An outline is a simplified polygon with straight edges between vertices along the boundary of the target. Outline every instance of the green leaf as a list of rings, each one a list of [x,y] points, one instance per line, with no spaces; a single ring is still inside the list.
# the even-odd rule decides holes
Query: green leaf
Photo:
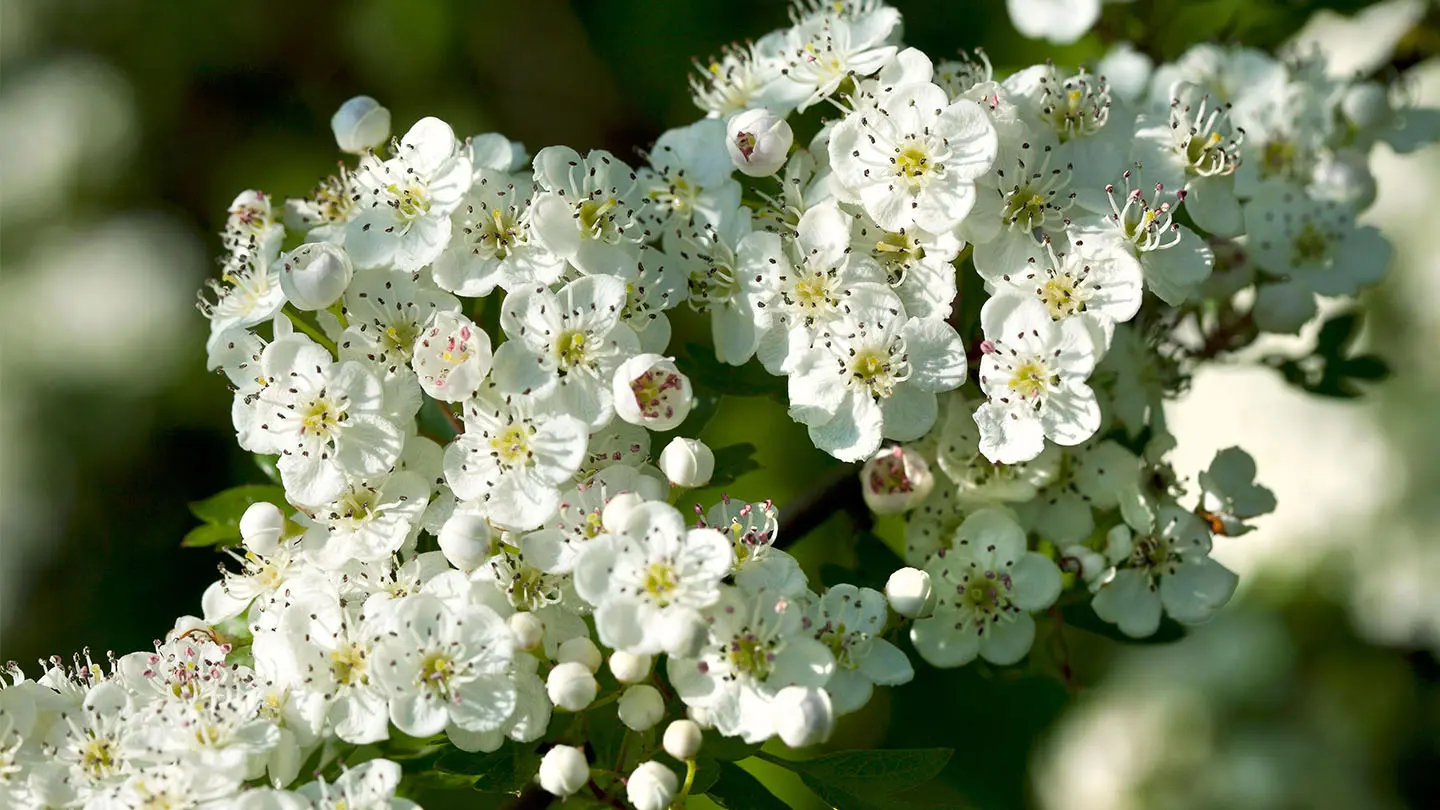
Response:
[[[727,486],[732,484],[740,477],[746,473],[761,469],[761,465],[754,458],[757,449],[755,445],[748,443],[739,443],[714,450],[715,468],[708,486]]]
[[[702,750],[707,757],[722,761],[737,761],[756,754],[762,747],[762,743],[747,743],[738,737],[725,737],[712,730],[706,730],[703,734]]]
[[[1317,353],[1326,357],[1339,357],[1342,352],[1354,339],[1358,335],[1360,324],[1359,314],[1355,312],[1340,313],[1325,322],[1318,333],[1316,348]]]
[[[1347,377],[1364,380],[1377,381],[1386,379],[1390,374],[1388,363],[1378,356],[1372,355],[1360,355],[1347,359],[1341,366],[1342,373]]]
[[[241,516],[250,505],[259,502],[267,502],[275,504],[283,510],[288,508],[283,487],[273,485],[242,485],[221,492],[204,500],[189,504],[190,511],[198,518],[207,523],[222,526],[238,527]]]
[[[1061,615],[1066,625],[1126,644],[1168,644],[1185,638],[1188,633],[1185,627],[1167,616],[1163,616],[1157,632],[1146,638],[1133,638],[1122,633],[1117,626],[1099,619],[1087,601],[1066,605],[1061,608]]]
[[[718,779],[704,793],[716,804],[728,810],[791,810],[788,804],[775,797],[756,777],[732,762],[720,762]]]
[[[435,769],[443,773],[469,776],[474,790],[486,793],[514,793],[523,789],[530,781],[539,765],[534,753],[517,745],[507,744],[496,751],[488,753],[469,753],[454,749],[445,750],[436,760]]]
[[[181,546],[189,548],[208,547],[223,547],[238,544],[242,540],[237,526],[213,524],[207,523],[193,529],[185,535],[181,542]]]
[[[741,366],[732,366],[716,360],[713,348],[697,342],[687,342],[676,356],[677,367],[691,379],[692,387],[699,391],[715,392],[730,396],[769,397],[783,403],[788,402],[786,378],[772,376],[757,364],[751,363]]]
[[[277,485],[282,483],[280,474],[278,468],[279,455],[270,455],[252,454],[252,457],[258,469],[265,475],[268,480]]]
[[[837,810],[882,810],[913,807],[910,803],[894,798],[894,794],[910,790],[926,783],[938,776],[953,754],[953,749],[943,748],[923,749],[883,749],[840,752],[808,760],[794,761],[762,754],[765,760],[794,771],[808,787]]]

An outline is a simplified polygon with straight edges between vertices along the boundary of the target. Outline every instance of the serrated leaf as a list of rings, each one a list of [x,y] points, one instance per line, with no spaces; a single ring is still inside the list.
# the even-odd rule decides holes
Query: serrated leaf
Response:
[[[1144,638],[1133,638],[1124,634],[1116,625],[1106,622],[1096,615],[1087,601],[1066,605],[1061,608],[1061,615],[1066,625],[1126,644],[1168,644],[1185,638],[1188,633],[1185,627],[1167,616],[1163,616],[1156,633]]]
[[[189,548],[210,547],[223,547],[239,543],[241,539],[238,528],[234,526],[207,523],[193,529],[185,535],[181,542],[181,546]]]
[[[716,804],[728,810],[791,810],[790,806],[773,795],[757,778],[741,767],[731,762],[718,762],[719,773],[718,778],[705,793]]]
[[[259,502],[267,502],[277,505],[283,510],[288,508],[283,487],[270,485],[242,485],[223,491],[201,501],[189,503],[189,509],[196,517],[209,524],[238,527],[241,516],[250,505]]]
[[[742,443],[719,448],[713,451],[715,458],[715,468],[708,486],[727,486],[733,483],[744,474],[761,469],[761,465],[754,458],[757,449],[755,445],[748,443]]]
[[[915,788],[935,778],[953,755],[953,749],[943,748],[920,749],[881,749],[838,752],[809,760],[795,761],[766,757],[767,761],[784,766],[802,776],[808,783],[812,780],[825,786],[833,792],[842,792],[869,801],[881,800],[893,794]]]

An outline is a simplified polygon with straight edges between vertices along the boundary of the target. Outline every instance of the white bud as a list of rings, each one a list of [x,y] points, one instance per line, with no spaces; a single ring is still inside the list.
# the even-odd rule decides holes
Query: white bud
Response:
[[[571,711],[581,711],[594,701],[598,691],[598,684],[590,670],[578,662],[567,662],[556,665],[549,674],[546,681],[547,694],[554,706]]]
[[[471,572],[488,560],[491,554],[491,528],[483,517],[468,512],[455,512],[443,525],[438,536],[438,545],[447,560],[458,569]]]
[[[590,778],[590,769],[584,752],[579,748],[563,745],[556,745],[547,751],[539,764],[538,780],[542,788],[553,795],[564,798],[576,793],[588,783]]]
[[[616,414],[626,422],[644,427],[653,432],[661,432],[673,429],[683,422],[691,410],[693,395],[689,379],[677,369],[673,359],[657,354],[639,354],[627,360],[618,367],[612,379],[612,392]]]
[[[579,663],[592,673],[597,672],[604,659],[598,647],[587,637],[581,635],[567,640],[560,644],[556,652],[555,660],[560,663]]]
[[[383,144],[391,134],[391,118],[389,110],[369,96],[357,96],[346,101],[331,118],[331,125],[337,144],[342,151],[354,154],[360,154]]]
[[[781,689],[772,702],[776,731],[786,745],[792,748],[799,748],[822,743],[829,739],[834,726],[834,712],[828,693],[821,688],[792,685]]]
[[[712,450],[699,440],[678,437],[671,440],[661,453],[658,464],[673,486],[690,488],[701,487],[708,483],[714,473],[715,459]]]
[[[315,242],[301,245],[282,257],[279,274],[279,283],[286,299],[299,310],[312,311],[326,309],[339,300],[353,277],[354,271],[350,258],[342,248],[327,242]]]
[[[702,617],[693,610],[672,611],[661,620],[660,635],[661,644],[665,652],[673,656],[687,658],[696,658],[709,638],[709,627]]]
[[[634,731],[644,731],[656,725],[665,715],[664,699],[656,688],[647,684],[629,686],[619,699],[618,710],[619,718],[624,725]]]
[[[1341,98],[1340,107],[1344,117],[1358,129],[1365,130],[1375,128],[1391,120],[1395,113],[1389,98],[1389,91],[1385,86],[1375,82],[1364,82],[1349,87]]]
[[[602,525],[608,531],[614,533],[619,532],[635,508],[646,500],[639,493],[627,491],[621,493],[610,499],[602,511]]]
[[[696,722],[688,719],[682,719],[671,722],[667,727],[663,735],[662,742],[664,750],[671,756],[678,760],[683,761],[691,759],[696,756],[701,747],[703,736],[701,728]]]
[[[732,117],[727,125],[726,146],[735,167],[750,177],[765,177],[775,174],[786,162],[793,140],[793,133],[790,126],[784,119],[764,108],[746,110]]]
[[[614,651],[609,658],[609,670],[618,682],[627,684],[636,683],[645,679],[648,675],[652,666],[652,659],[650,655],[628,653],[624,651]]]
[[[267,556],[277,552],[285,528],[286,520],[284,513],[274,504],[262,501],[251,504],[242,515],[239,524],[239,531],[245,546],[248,550],[262,556]]]
[[[912,448],[897,445],[881,449],[865,463],[861,471],[862,493],[867,506],[877,515],[899,514],[915,507],[929,495],[934,486],[934,477],[925,458]]]
[[[1313,198],[1339,202],[1357,211],[1363,211],[1373,204],[1377,195],[1377,181],[1368,164],[1368,155],[1352,149],[1339,149],[1321,156],[1313,167],[1310,193]]]
[[[529,650],[534,649],[543,641],[544,627],[543,622],[531,612],[517,612],[508,619],[508,624],[516,645],[520,650]]]
[[[929,614],[933,609],[935,601],[930,575],[926,571],[911,567],[896,569],[888,578],[885,590],[891,608],[898,614],[907,618],[921,618]]]
[[[637,810],[668,810],[678,789],[678,779],[675,773],[660,763],[653,761],[648,761],[639,765],[631,774],[626,783],[626,795],[631,805]]]
[[[714,728],[714,724],[712,714],[708,708],[701,706],[687,706],[686,710],[687,718],[693,722],[700,728],[708,730]]]

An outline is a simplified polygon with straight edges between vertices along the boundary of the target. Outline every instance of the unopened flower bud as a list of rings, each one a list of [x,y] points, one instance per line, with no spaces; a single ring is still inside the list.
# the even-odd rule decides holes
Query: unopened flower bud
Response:
[[[357,96],[346,101],[331,118],[331,125],[337,144],[342,151],[354,154],[360,154],[383,144],[391,134],[391,116],[389,110],[369,96]]]
[[[735,167],[750,177],[766,177],[774,174],[784,165],[793,142],[793,133],[787,121],[768,110],[760,108],[745,111],[732,117],[727,126],[726,146]]]
[[[269,556],[277,551],[285,529],[286,519],[279,507],[271,503],[262,501],[251,504],[242,515],[239,524],[239,531],[244,544],[249,551],[262,556]]]
[[[879,515],[899,514],[915,507],[929,495],[934,486],[934,477],[925,458],[913,448],[898,445],[881,449],[867,461],[861,471],[862,491],[865,502],[872,512]]]
[[[543,641],[544,626],[543,622],[531,612],[517,612],[508,619],[508,624],[517,647],[522,650],[530,650],[535,648]]]
[[[282,257],[279,274],[279,282],[286,299],[298,309],[308,311],[326,309],[339,300],[353,278],[354,270],[349,256],[342,248],[327,242],[315,242],[301,245]]]
[[[663,735],[662,742],[664,750],[671,756],[678,760],[683,761],[691,759],[696,756],[701,747],[703,736],[701,728],[696,722],[688,719],[682,719],[671,722],[667,727]]]
[[[888,579],[885,590],[891,608],[898,614],[907,618],[921,618],[928,615],[934,607],[935,599],[930,576],[926,571],[911,567],[904,567],[893,572]]]
[[[665,652],[675,657],[693,658],[698,656],[709,637],[709,628],[703,618],[693,611],[673,611],[662,620],[660,631],[661,644]]]
[[[1311,194],[1313,198],[1339,202],[1356,211],[1363,211],[1375,201],[1378,192],[1376,178],[1369,168],[1367,154],[1351,149],[1340,149],[1322,156],[1317,160],[1312,172]]]
[[[472,571],[489,559],[491,551],[491,530],[487,520],[477,515],[458,511],[444,523],[438,536],[438,545],[447,560],[459,570]]]
[[[663,698],[657,689],[647,684],[632,685],[622,694],[618,706],[618,716],[624,725],[634,731],[644,731],[654,726],[664,717],[665,707]]]
[[[713,475],[715,463],[714,453],[700,440],[678,437],[671,440],[661,453],[658,464],[673,486],[690,488],[701,487],[708,483]]]
[[[538,774],[538,781],[542,788],[553,795],[564,798],[574,794],[587,784],[590,778],[590,769],[584,752],[579,748],[563,745],[556,745],[547,751],[540,763]]]
[[[626,783],[626,796],[632,806],[637,810],[668,810],[678,789],[678,779],[675,773],[660,763],[653,761],[648,761],[639,765],[631,774]]]
[[[609,658],[609,670],[619,683],[632,684],[644,680],[648,675],[652,666],[652,657],[648,655],[630,653],[623,651],[614,651]]]
[[[590,670],[578,662],[567,662],[556,665],[549,674],[546,681],[547,696],[555,706],[573,712],[582,710],[595,700],[598,690],[598,684]]]
[[[612,498],[605,506],[601,515],[603,528],[611,532],[619,532],[625,524],[631,512],[645,500],[639,493],[627,491],[619,494]]]
[[[822,743],[829,739],[834,726],[834,713],[829,695],[821,688],[792,685],[784,688],[777,693],[772,705],[777,733],[788,747],[799,748]]]
[[[578,636],[567,640],[560,644],[556,652],[556,661],[560,663],[574,662],[582,665],[593,674],[598,670],[603,660],[603,656],[597,647],[588,637]]]
[[[612,379],[612,392],[617,415],[626,422],[644,427],[653,432],[663,432],[679,426],[690,413],[693,398],[690,380],[678,370],[672,359],[656,354],[639,354],[620,364]]]
[[[1352,86],[1346,90],[1340,101],[1340,108],[1344,117],[1358,129],[1365,130],[1377,127],[1391,120],[1395,111],[1390,102],[1388,89],[1383,85],[1376,82],[1364,82]]]

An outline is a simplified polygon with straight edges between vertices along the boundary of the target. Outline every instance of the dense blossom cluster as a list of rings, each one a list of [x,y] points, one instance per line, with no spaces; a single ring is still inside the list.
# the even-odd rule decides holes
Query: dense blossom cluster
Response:
[[[482,752],[513,744],[543,749],[540,785],[565,796],[624,765],[626,801],[640,810],[660,810],[689,789],[664,762],[590,763],[581,740],[548,738],[559,716],[617,699],[621,722],[639,732],[672,718],[662,748],[692,770],[700,727],[755,743],[776,736],[795,746],[823,741],[835,719],[914,675],[894,632],[906,626],[915,651],[932,666],[1018,663],[1033,646],[1036,612],[1076,599],[1132,637],[1206,619],[1231,597],[1237,577],[1210,557],[1213,535],[1236,535],[1275,504],[1242,450],[1225,450],[1192,487],[1170,469],[1162,403],[1199,359],[1200,301],[1240,301],[1254,330],[1293,332],[1316,313],[1316,296],[1350,295],[1385,271],[1389,247],[1355,216],[1375,198],[1365,154],[1379,140],[1403,147],[1420,139],[1382,85],[1333,81],[1314,57],[1286,63],[1250,50],[1205,46],[1124,83],[1046,63],[997,78],[985,56],[937,63],[900,43],[900,14],[876,1],[797,5],[793,24],[701,65],[691,84],[704,118],[662,135],[637,166],[604,150],[526,149],[496,133],[460,140],[445,122],[425,117],[389,144],[389,112],[361,97],[336,114],[336,140],[359,158],[302,200],[245,191],[230,208],[223,273],[202,307],[210,321],[209,360],[234,386],[232,417],[241,448],[274,459],[287,505],[257,503],[244,513],[232,565],[155,649],[100,663],[55,661],[33,682],[14,667],[0,698],[0,792],[7,807],[399,808],[400,764],[375,758],[309,782],[342,749],[405,736]],[[696,386],[676,365],[668,313],[683,306],[709,320],[716,360],[784,377],[791,415],[818,448],[861,469],[865,499],[877,514],[905,514],[903,558],[886,592],[843,584],[821,591],[782,549],[776,506],[721,498],[688,516],[673,504],[712,475],[714,454],[689,437],[655,447],[651,435],[684,429]]]

